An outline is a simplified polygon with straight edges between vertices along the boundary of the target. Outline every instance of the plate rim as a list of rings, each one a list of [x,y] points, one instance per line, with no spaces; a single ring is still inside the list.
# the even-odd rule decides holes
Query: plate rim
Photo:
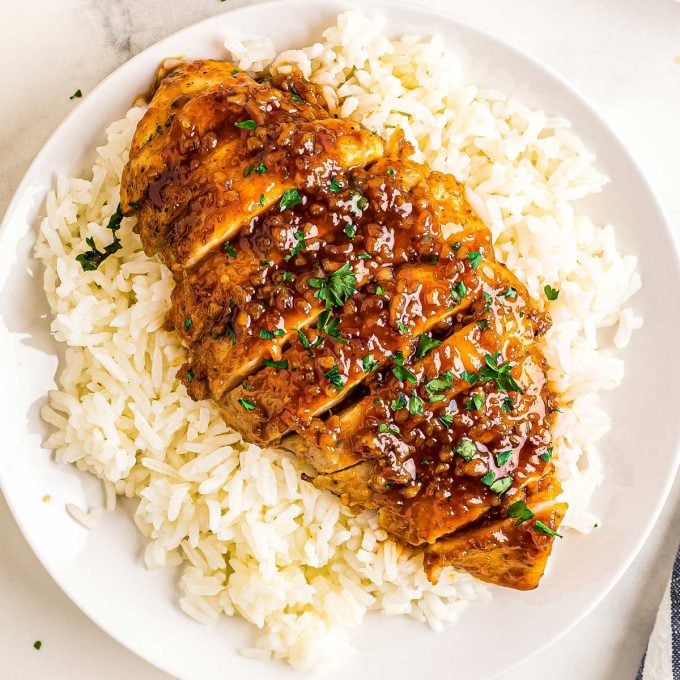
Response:
[[[374,0],[369,9],[384,11],[392,5],[418,13],[431,20],[434,28],[437,19],[458,26],[492,41],[528,62],[558,83],[587,110],[618,144],[619,149],[635,172],[637,182],[647,191],[673,246],[673,251],[676,267],[680,262],[680,236],[676,235],[667,211],[654,188],[626,144],[593,102],[565,77],[542,60],[526,52],[521,48],[469,20],[443,10],[428,7],[401,0]],[[620,581],[650,536],[666,504],[680,467],[680,431],[671,462],[671,470],[658,494],[654,510],[648,517],[643,531],[635,544],[604,586],[579,613],[532,650],[490,677],[497,678],[520,666],[541,653],[580,624],[602,601]],[[119,644],[145,661],[171,675],[175,672],[160,659],[148,657],[142,650],[120,637],[116,631],[94,614],[69,585],[62,583],[40,556],[40,549],[20,520],[11,494],[6,491],[3,472],[0,467],[0,487],[13,519],[33,553],[50,577],[75,606],[91,621]],[[268,7],[285,4],[286,0],[257,0],[248,4],[230,8],[190,24],[168,34],[148,46],[119,65],[94,86],[82,102],[93,99],[122,71],[134,68],[137,62],[143,60],[147,53],[200,27],[219,22],[226,15],[256,8],[265,13]],[[79,112],[79,102],[52,131],[26,170],[16,188],[0,222],[0,250],[6,244],[8,226],[28,189],[35,170],[56,140]],[[356,0],[340,0],[346,9],[357,8]],[[311,5],[322,4],[321,0],[297,0]]]

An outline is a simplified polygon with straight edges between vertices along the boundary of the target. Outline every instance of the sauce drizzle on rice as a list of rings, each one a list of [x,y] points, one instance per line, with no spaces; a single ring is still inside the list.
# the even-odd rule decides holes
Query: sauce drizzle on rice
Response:
[[[48,198],[35,254],[45,263],[45,290],[55,318],[52,327],[56,339],[69,345],[59,377],[60,388],[52,391],[42,416],[56,428],[48,441],[60,458],[114,483],[118,493],[140,498],[134,519],[149,541],[144,560],[152,567],[184,563],[181,606],[202,622],[236,612],[263,629],[255,649],[307,669],[339,651],[333,633],[360,622],[368,608],[409,614],[437,628],[458,615],[461,603],[485,595],[478,581],[448,570],[435,587],[426,581],[419,556],[410,556],[388,540],[368,512],[353,518],[337,499],[300,480],[301,464],[284,453],[244,443],[227,428],[210,402],[194,402],[180,389],[176,373],[185,356],[177,338],[161,329],[174,281],[161,264],[145,256],[127,218],[119,231],[123,248],[106,259],[97,271],[84,273],[75,256],[87,250],[86,236],[94,236],[101,248],[112,239],[106,225],[118,201],[120,174],[132,133],[143,111],[135,108],[110,127],[89,179],[61,179]],[[600,189],[606,179],[593,168],[593,159],[563,120],[550,118],[500,94],[465,85],[457,60],[436,40],[385,40],[380,23],[350,11],[340,16],[318,45],[278,56],[275,68],[299,67],[309,79],[328,83],[323,89],[332,106],[380,133],[402,126],[432,168],[453,173],[468,186],[468,198],[494,233],[496,252],[540,300],[545,285],[561,290],[557,300],[546,302],[555,323],[544,341],[550,377],[564,404],[556,425],[557,443],[554,457],[571,510],[564,523],[585,531],[595,523],[585,507],[600,474],[592,442],[608,430],[607,416],[596,407],[596,392],[619,384],[623,366],[598,339],[596,330],[617,325],[617,345],[624,345],[639,321],[623,304],[639,287],[635,258],[622,256],[616,249],[613,229],[577,212],[571,201]],[[346,69],[329,56],[341,53]]]

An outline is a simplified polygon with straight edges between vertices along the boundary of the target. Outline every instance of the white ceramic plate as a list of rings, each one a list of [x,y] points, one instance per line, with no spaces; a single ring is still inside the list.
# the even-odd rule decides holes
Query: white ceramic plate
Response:
[[[372,2],[371,9],[387,16],[389,34],[439,32],[465,59],[471,81],[498,88],[530,104],[569,118],[614,181],[585,207],[593,216],[616,224],[621,249],[639,255],[644,287],[633,302],[646,321],[625,353],[627,374],[623,387],[605,399],[614,427],[602,445],[606,477],[592,505],[601,518],[601,528],[589,536],[570,535],[556,548],[550,572],[538,590],[525,594],[496,588],[492,602],[470,606],[459,625],[439,634],[409,619],[371,616],[353,637],[360,655],[342,659],[326,678],[410,677],[417,668],[419,676],[488,679],[512,667],[561,635],[587,613],[618,580],[650,532],[670,488],[677,466],[680,355],[670,347],[680,327],[678,258],[666,222],[644,178],[617,138],[581,97],[555,75],[520,52],[469,25],[438,14],[393,3]],[[181,678],[286,678],[294,673],[282,664],[258,662],[241,657],[236,650],[247,643],[252,632],[244,623],[224,618],[212,628],[193,622],[177,608],[173,572],[147,573],[140,558],[143,546],[128,513],[109,513],[92,532],[82,529],[63,510],[65,502],[100,506],[100,484],[68,467],[56,465],[41,444],[46,432],[38,413],[53,382],[59,350],[51,338],[39,271],[31,256],[42,201],[57,172],[77,174],[91,165],[94,146],[102,141],[104,126],[122,115],[136,94],[145,90],[157,64],[166,56],[221,57],[223,36],[228,32],[245,36],[270,35],[278,50],[310,43],[348,2],[285,1],[243,7],[203,22],[167,38],[126,63],[87,96],[57,130],[31,166],[8,210],[0,235],[1,338],[0,375],[4,403],[0,413],[3,437],[2,488],[18,523],[38,557],[71,599],[112,636],[147,660]],[[41,501],[45,493],[53,496],[50,504]]]

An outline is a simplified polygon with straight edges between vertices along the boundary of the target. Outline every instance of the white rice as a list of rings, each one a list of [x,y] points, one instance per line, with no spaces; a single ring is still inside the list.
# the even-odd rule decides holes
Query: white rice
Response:
[[[181,606],[190,616],[208,624],[221,614],[242,616],[260,629],[247,656],[284,659],[299,668],[311,668],[346,648],[345,629],[359,625],[368,610],[410,615],[438,629],[458,616],[466,602],[486,595],[484,587],[471,577],[447,570],[436,587],[426,582],[421,557],[402,552],[378,527],[373,513],[352,517],[336,498],[301,480],[302,465],[288,453],[247,444],[225,426],[211,402],[192,402],[175,375],[185,355],[176,337],[161,328],[174,281],[165,266],[145,256],[127,218],[121,230],[123,249],[108,258],[96,272],[84,272],[74,256],[87,249],[85,238],[92,235],[100,246],[111,241],[105,225],[119,200],[120,176],[142,108],[135,108],[108,128],[88,179],[60,177],[48,198],[35,254],[45,265],[44,288],[54,316],[53,335],[67,346],[58,382],[41,414],[55,429],[48,442],[60,461],[72,463],[104,479],[106,508],[115,507],[114,491],[139,499],[134,521],[148,540],[144,559],[150,568],[181,565]],[[418,157],[466,182],[470,201],[494,233],[497,253],[541,300],[545,283],[561,290],[558,300],[547,304],[555,322],[544,343],[552,380],[565,404],[557,425],[557,463],[570,508],[567,524],[588,531],[594,520],[585,507],[602,474],[593,443],[609,429],[608,417],[597,406],[597,392],[619,385],[624,367],[609,349],[624,346],[641,321],[624,303],[640,286],[635,260],[616,251],[613,227],[597,224],[576,210],[573,200],[600,190],[606,180],[593,166],[594,159],[570,131],[568,122],[530,109],[500,93],[480,90],[466,83],[458,61],[438,40],[407,37],[392,41],[383,36],[381,23],[349,11],[311,47],[278,55],[274,68],[299,67],[306,76],[323,85],[331,108],[387,136],[399,126],[416,145]],[[267,40],[229,39],[226,43],[240,69],[260,69],[274,55]],[[74,505],[68,511],[86,526],[95,518]],[[612,343],[603,342],[602,328],[611,328]]]
[[[65,508],[69,515],[77,522],[87,529],[92,529],[101,513],[101,508],[94,508],[86,511],[76,505],[71,503],[65,504]]]

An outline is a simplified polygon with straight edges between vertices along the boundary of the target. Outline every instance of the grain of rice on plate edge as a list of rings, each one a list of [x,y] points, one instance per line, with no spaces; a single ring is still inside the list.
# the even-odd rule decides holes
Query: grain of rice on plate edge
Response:
[[[41,415],[55,429],[47,441],[59,461],[73,463],[105,480],[108,508],[114,507],[114,492],[139,499],[134,521],[148,540],[144,559],[149,567],[181,566],[181,608],[199,621],[211,622],[221,614],[240,615],[260,629],[246,655],[281,658],[299,668],[311,668],[343,651],[347,628],[359,625],[368,610],[409,615],[438,629],[456,618],[467,602],[487,595],[485,586],[467,575],[446,570],[437,586],[426,581],[421,555],[410,555],[389,540],[371,512],[353,517],[337,498],[300,479],[305,466],[286,452],[249,445],[225,426],[212,402],[192,402],[175,376],[185,353],[176,337],[162,329],[174,279],[156,258],[148,260],[128,218],[121,227],[122,248],[93,271],[85,272],[74,257],[88,249],[86,236],[103,245],[112,241],[106,225],[119,200],[120,177],[134,129],[144,110],[137,107],[109,126],[88,179],[61,177],[48,197],[35,253],[45,266],[44,287],[53,314],[52,333],[68,346],[58,376],[59,389],[52,390]],[[594,168],[594,158],[570,130],[568,121],[535,111],[501,93],[468,85],[459,60],[439,39],[408,36],[389,41],[380,20],[352,11],[341,14],[317,44],[275,55],[269,41],[228,38],[225,45],[240,69],[249,70],[299,68],[306,77],[322,86],[331,110],[359,121],[386,137],[400,127],[417,149],[416,158],[465,182],[470,202],[493,232],[497,255],[549,309],[554,323],[543,341],[550,378],[564,405],[555,427],[555,460],[570,509],[563,525],[587,532],[595,522],[586,505],[602,474],[594,443],[610,429],[608,417],[597,405],[597,392],[620,385],[624,364],[610,352],[626,345],[641,321],[625,303],[640,287],[635,258],[618,253],[613,227],[592,222],[573,202],[600,190],[608,179]],[[598,329],[611,328],[612,344],[603,344]],[[559,291],[556,301],[545,300],[546,284]]]

